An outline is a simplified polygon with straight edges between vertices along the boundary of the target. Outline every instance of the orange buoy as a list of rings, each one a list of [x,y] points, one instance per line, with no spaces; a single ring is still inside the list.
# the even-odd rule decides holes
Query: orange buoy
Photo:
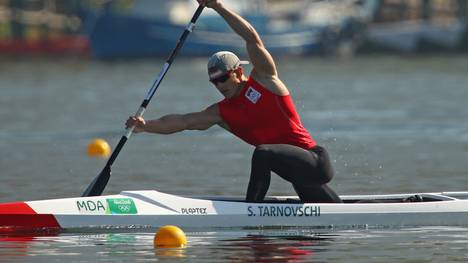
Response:
[[[111,152],[111,148],[108,143],[104,139],[98,138],[97,139],[93,139],[88,145],[87,150],[88,155],[94,157],[107,157],[109,156]]]
[[[154,247],[176,248],[185,247],[187,243],[186,235],[185,234],[179,227],[170,225],[166,225],[166,226],[161,227],[156,234],[154,238]]]

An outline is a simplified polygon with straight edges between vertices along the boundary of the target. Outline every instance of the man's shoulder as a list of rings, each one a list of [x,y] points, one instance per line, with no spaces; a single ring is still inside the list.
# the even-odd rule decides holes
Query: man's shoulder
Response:
[[[213,120],[216,124],[229,131],[230,131],[229,127],[228,126],[224,121],[221,115],[220,110],[219,104],[227,101],[227,99],[225,99],[217,103],[215,103],[206,108],[204,111],[207,117],[208,117]]]
[[[285,84],[281,81],[277,75],[262,75],[257,73],[253,70],[250,76],[253,80],[262,86],[266,89],[275,94],[280,96],[289,95],[289,91]]]
[[[208,114],[212,114],[219,115],[219,104],[223,102],[224,101],[226,100],[222,100],[207,107],[204,111],[205,112]]]

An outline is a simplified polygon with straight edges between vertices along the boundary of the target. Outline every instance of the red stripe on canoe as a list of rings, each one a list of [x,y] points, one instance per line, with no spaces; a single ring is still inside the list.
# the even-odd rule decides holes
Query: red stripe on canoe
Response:
[[[15,202],[9,203],[0,204],[0,228],[19,228],[23,229],[50,228],[59,228],[60,226],[55,217],[51,214],[37,214],[30,206],[23,202]]]
[[[33,209],[24,202],[14,202],[10,203],[6,203],[0,204],[0,215],[7,214],[37,214]]]

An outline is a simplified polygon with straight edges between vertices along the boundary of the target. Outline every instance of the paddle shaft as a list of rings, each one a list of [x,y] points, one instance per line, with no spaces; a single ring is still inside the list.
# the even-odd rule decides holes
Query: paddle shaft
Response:
[[[141,104],[135,115],[137,117],[142,117],[148,105],[162,81],[172,64],[172,63],[182,47],[186,39],[194,27],[196,21],[205,7],[200,5],[197,9],[188,25],[179,39],[176,46],[172,51],[169,57],[166,61],[158,76]],[[83,197],[88,196],[96,196],[101,195],[110,177],[110,169],[115,160],[123,147],[132,134],[135,127],[133,126],[127,128],[124,135],[121,138],[108,160],[103,170],[93,181],[82,194]]]

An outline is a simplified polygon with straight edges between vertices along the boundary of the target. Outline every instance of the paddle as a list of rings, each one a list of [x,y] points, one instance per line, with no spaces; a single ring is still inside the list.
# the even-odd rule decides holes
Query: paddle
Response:
[[[192,31],[196,21],[203,11],[204,6],[200,5],[197,9],[188,25],[179,39],[176,46],[170,55],[152,86],[148,92],[140,107],[135,115],[139,117],[143,115],[147,106],[154,95],[156,91],[170,67],[172,63],[185,41],[190,32]],[[129,127],[125,130],[125,134],[121,138],[118,144],[109,158],[104,168],[101,172],[91,183],[83,193],[81,197],[92,196],[97,196],[101,195],[111,175],[111,166],[115,160],[128,139],[129,139],[135,127]]]

